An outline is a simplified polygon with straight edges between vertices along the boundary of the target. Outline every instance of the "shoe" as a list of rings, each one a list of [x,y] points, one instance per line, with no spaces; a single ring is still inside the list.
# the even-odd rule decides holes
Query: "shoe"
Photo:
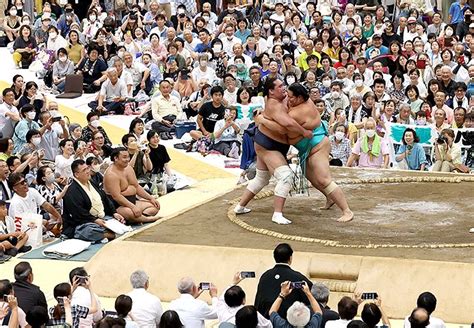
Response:
[[[168,135],[166,132],[162,132],[161,134],[160,132],[160,139],[165,140],[169,140]]]
[[[14,247],[12,248],[11,248],[5,251],[5,254],[11,256],[11,257],[15,257],[18,253],[18,249]]]
[[[246,214],[252,211],[251,210],[251,209],[241,206],[242,205],[240,205],[238,203],[234,209],[234,213],[238,215],[242,214]]]
[[[282,225],[287,225],[292,223],[293,222],[287,219],[281,215],[273,215],[272,220],[272,222]]]
[[[166,134],[168,138],[168,140],[172,140],[173,138],[174,137],[170,134],[172,133],[166,132]]]
[[[20,253],[24,253],[29,252],[32,248],[32,246],[30,246],[24,245],[26,246],[22,246],[18,251]]]
[[[0,264],[2,264],[11,259],[11,256],[3,254],[3,252],[0,252]]]

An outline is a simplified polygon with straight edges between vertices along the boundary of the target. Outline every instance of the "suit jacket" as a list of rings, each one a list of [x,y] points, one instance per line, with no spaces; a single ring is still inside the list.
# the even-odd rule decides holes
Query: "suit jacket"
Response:
[[[254,303],[256,308],[264,317],[269,318],[269,311],[273,303],[278,296],[281,290],[281,284],[285,281],[297,282],[298,281],[306,281],[310,290],[312,286],[312,282],[302,274],[294,270],[287,264],[278,263],[271,269],[266,271],[260,278]],[[299,289],[295,289],[291,293],[282,303],[278,312],[278,313],[282,318],[286,319],[286,314],[288,309],[295,301],[299,301],[309,305],[309,301],[303,291]]]
[[[91,200],[83,189],[76,180],[73,180],[66,193],[63,199],[63,233],[69,238],[73,238],[76,227],[85,223],[94,222],[97,218],[90,214],[90,210],[92,206]],[[116,211],[114,205],[104,192],[98,188],[92,181],[91,184],[101,196],[104,207],[104,211],[106,215],[113,215]]]
[[[16,296],[18,300],[18,306],[27,314],[33,307],[38,306],[44,307],[47,311],[47,304],[45,296],[38,286],[25,281],[16,281],[12,284]]]

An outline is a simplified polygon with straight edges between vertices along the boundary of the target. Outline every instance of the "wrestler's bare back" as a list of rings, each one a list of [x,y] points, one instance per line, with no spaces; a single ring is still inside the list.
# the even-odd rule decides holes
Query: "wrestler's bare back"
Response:
[[[289,116],[295,120],[299,124],[304,128],[311,131],[315,128],[321,124],[321,118],[319,112],[313,102],[309,98],[309,100],[296,106],[289,108],[288,112]],[[288,132],[287,134],[288,144],[295,144],[303,138],[301,135]]]
[[[275,118],[277,113],[281,113],[282,112],[287,113],[288,111],[286,98],[281,102],[273,98],[268,98],[265,107],[265,111],[261,114],[267,119],[277,122]],[[282,143],[287,143],[287,136],[276,131],[270,129],[263,125],[259,125],[259,130],[264,134],[270,138]]]

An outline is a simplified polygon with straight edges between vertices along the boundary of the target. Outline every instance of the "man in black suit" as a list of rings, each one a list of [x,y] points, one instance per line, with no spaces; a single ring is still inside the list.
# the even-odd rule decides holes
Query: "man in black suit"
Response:
[[[115,207],[102,190],[101,190],[94,184],[90,182],[91,177],[90,168],[83,160],[75,160],[71,165],[74,178],[67,191],[64,197],[63,234],[69,238],[74,238],[94,242],[98,242],[105,238],[111,240],[115,238],[115,234],[106,228],[106,220],[112,218],[116,219],[123,223],[125,222],[122,216],[116,212]]]
[[[274,301],[280,293],[282,283],[286,281],[294,282],[305,281],[310,290],[312,286],[312,282],[299,272],[291,269],[293,251],[290,245],[285,243],[281,243],[275,248],[273,254],[276,264],[273,268],[266,271],[260,278],[255,300],[255,306],[260,313],[267,318],[269,318],[269,311]],[[288,309],[295,301],[299,301],[309,305],[309,301],[302,289],[295,289],[283,302],[279,308],[278,313],[282,318],[286,319],[286,314]]]
[[[33,280],[33,274],[31,266],[28,262],[20,262],[15,266],[14,271],[15,282],[13,284],[14,293],[17,298],[18,302],[18,306],[26,313],[36,306],[42,306],[47,312],[47,304],[45,296],[38,286],[32,284]]]
[[[339,314],[335,311],[331,310],[327,304],[329,297],[329,289],[326,285],[317,282],[312,285],[311,292],[313,296],[319,304],[322,310],[322,319],[320,328],[324,328],[327,321],[340,319]]]

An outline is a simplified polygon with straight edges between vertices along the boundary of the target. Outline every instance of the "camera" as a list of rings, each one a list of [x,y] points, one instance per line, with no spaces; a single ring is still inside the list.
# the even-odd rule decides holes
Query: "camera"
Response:
[[[204,290],[210,290],[210,285],[212,285],[208,282],[201,282],[199,285],[199,289]]]
[[[447,138],[444,136],[439,136],[436,140],[437,143],[441,145],[447,143]]]
[[[366,293],[362,293],[361,298],[363,300],[373,300],[377,299],[378,295],[376,292],[364,292]]]
[[[129,20],[137,20],[137,15],[135,14],[130,14],[129,16]]]
[[[63,118],[59,116],[55,117],[52,118],[52,122],[58,122]]]
[[[290,288],[293,289],[302,289],[305,283],[304,281],[300,281],[296,282],[291,282],[290,284]]]
[[[181,13],[177,16],[180,18],[182,18],[186,16],[186,14],[185,13]]]

